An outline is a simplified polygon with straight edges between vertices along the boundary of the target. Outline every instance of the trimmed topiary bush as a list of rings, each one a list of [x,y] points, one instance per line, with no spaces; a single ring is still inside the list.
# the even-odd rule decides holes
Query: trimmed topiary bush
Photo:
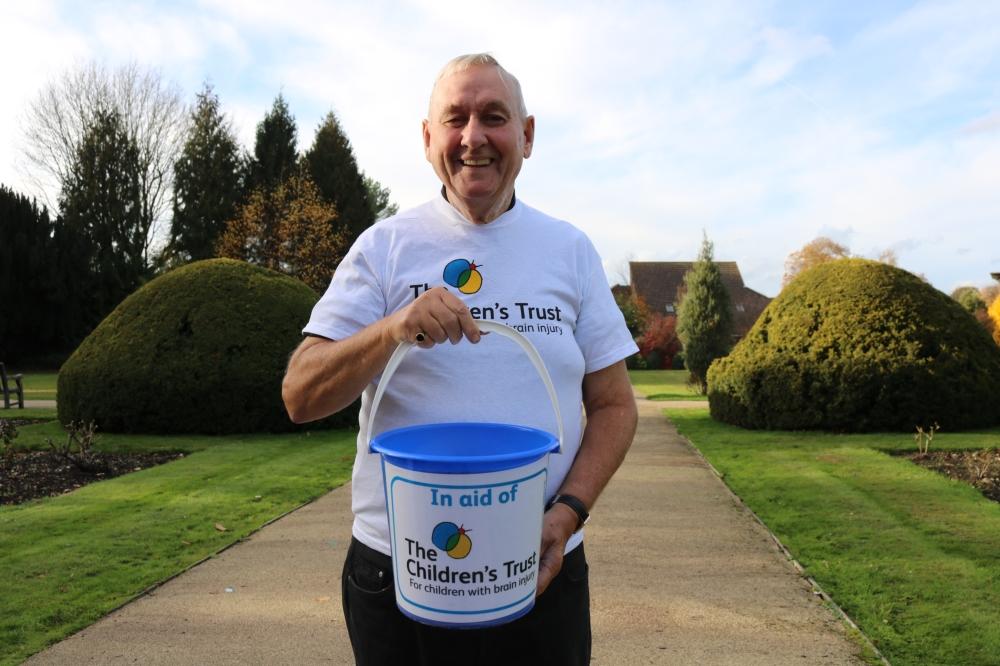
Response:
[[[912,431],[915,426],[937,423],[951,431],[1000,424],[1000,350],[974,318],[952,299],[906,271],[884,264],[858,258],[825,263],[801,274],[768,306],[746,337],[727,356],[713,364],[708,374],[710,412],[715,419],[744,427],[766,429],[820,429],[838,431]]]
[[[299,280],[239,261],[224,259],[198,261],[160,276],[131,294],[91,333],[64,364],[58,378],[58,414],[61,422],[94,420],[101,431],[120,432],[217,434],[262,431],[286,431],[296,428],[287,417],[281,398],[281,383],[288,357],[301,338],[301,331],[318,296]],[[356,424],[356,410],[344,410],[326,425]]]

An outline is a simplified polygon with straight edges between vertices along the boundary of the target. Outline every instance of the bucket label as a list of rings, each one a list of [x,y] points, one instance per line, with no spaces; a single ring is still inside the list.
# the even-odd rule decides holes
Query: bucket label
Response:
[[[548,455],[527,465],[498,472],[458,474],[425,473],[401,468],[383,459],[392,546],[397,605],[405,614],[431,624],[472,626],[498,624],[524,613],[533,605],[536,587]]]

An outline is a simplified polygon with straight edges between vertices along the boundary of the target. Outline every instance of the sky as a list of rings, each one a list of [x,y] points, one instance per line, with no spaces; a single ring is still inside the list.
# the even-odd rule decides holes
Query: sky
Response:
[[[25,109],[49,81],[90,61],[112,67],[129,62],[157,70],[191,102],[205,81],[212,84],[244,147],[252,149],[255,128],[280,92],[298,122],[300,149],[307,149],[323,116],[336,112],[364,171],[389,188],[402,210],[434,197],[440,185],[423,154],[420,131],[433,81],[445,61],[461,53],[488,51],[519,79],[536,126],[535,146],[516,183],[521,200],[584,230],[596,245],[611,283],[625,281],[628,261],[682,261],[695,259],[704,233],[714,243],[716,260],[737,261],[748,286],[771,297],[779,293],[786,257],[817,236],[827,236],[865,257],[893,249],[902,268],[921,274],[946,293],[961,285],[987,286],[1000,267],[1000,1],[980,0],[930,2],[860,1],[545,2],[317,1],[63,2],[37,0],[0,4],[0,90],[0,184],[37,196],[23,158]]]

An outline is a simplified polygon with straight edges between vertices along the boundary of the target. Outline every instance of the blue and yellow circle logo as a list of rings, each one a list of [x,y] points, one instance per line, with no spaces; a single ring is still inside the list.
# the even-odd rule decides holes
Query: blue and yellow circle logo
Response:
[[[463,259],[456,259],[449,262],[444,268],[443,277],[444,281],[449,285],[458,288],[461,293],[468,294],[473,294],[479,291],[483,282],[482,274],[477,270],[480,266],[478,266],[473,262]]]
[[[432,532],[432,543],[454,559],[463,559],[471,552],[472,543],[464,526],[460,527],[451,522],[441,522],[435,526]]]

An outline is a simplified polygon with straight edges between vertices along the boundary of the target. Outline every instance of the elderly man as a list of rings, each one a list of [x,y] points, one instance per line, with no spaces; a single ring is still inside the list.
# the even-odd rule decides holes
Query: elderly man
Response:
[[[387,518],[380,466],[360,434],[351,490],[355,520],[342,582],[345,619],[358,664],[530,663],[587,664],[590,658],[589,594],[582,528],[600,493],[622,461],[635,432],[636,410],[623,359],[636,350],[610,293],[598,255],[582,231],[531,208],[515,197],[515,179],[533,147],[535,119],[527,113],[518,81],[487,54],[456,57],[444,67],[435,84],[423,130],[425,154],[443,184],[440,197],[379,223],[362,234],[345,258],[303,332],[307,336],[291,357],[282,390],[291,419],[304,423],[330,415],[362,396],[361,433],[365,433],[374,389],[391,353],[401,341],[414,341],[427,351],[409,354],[394,376],[379,408],[377,430],[431,422],[488,421],[521,424],[553,431],[553,414],[541,384],[513,344],[479,344],[482,337],[476,320],[496,320],[524,333],[539,350],[554,380],[564,421],[564,452],[550,458],[535,607],[526,615],[500,627],[461,631],[424,625],[405,617],[395,606]],[[444,267],[459,261],[463,280]]]

